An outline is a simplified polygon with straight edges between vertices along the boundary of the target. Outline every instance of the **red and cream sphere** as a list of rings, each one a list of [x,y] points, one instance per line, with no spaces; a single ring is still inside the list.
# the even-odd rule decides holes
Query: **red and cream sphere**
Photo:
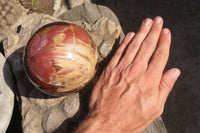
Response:
[[[78,26],[70,23],[62,22],[54,22],[56,23],[51,23],[44,26],[37,30],[33,35],[29,41],[25,48],[24,55],[24,65],[26,73],[31,82],[38,88],[42,91],[48,94],[53,95],[63,95],[67,93],[79,90],[85,86],[94,76],[96,72],[96,68],[98,59],[98,54],[97,49],[92,39],[87,32]]]

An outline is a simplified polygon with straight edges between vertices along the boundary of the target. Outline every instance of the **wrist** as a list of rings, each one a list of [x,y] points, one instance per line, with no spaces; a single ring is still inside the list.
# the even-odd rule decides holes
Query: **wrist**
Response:
[[[111,122],[107,119],[105,119],[105,118],[93,113],[94,114],[88,114],[88,115],[85,120],[81,123],[79,127],[74,133],[141,133],[141,131],[136,129],[135,130],[131,130],[129,127],[125,128],[122,125],[122,124],[123,123],[119,124],[120,122],[119,121],[115,123]]]
[[[96,113],[92,112],[94,113],[89,113],[85,120],[81,123],[79,127],[74,133],[120,133],[124,132],[128,133],[131,131],[126,131],[129,129],[124,129],[122,130],[121,124],[119,124],[121,122],[117,122],[118,124],[114,124],[116,123],[112,121],[105,117],[100,116],[98,113]],[[133,133],[137,133],[139,132],[135,132]]]
[[[88,114],[88,115],[85,119],[80,125],[79,128],[73,133],[95,133],[93,132],[97,133],[100,132],[102,133],[102,128],[103,126],[101,121],[99,117],[97,116],[99,115],[92,114]]]

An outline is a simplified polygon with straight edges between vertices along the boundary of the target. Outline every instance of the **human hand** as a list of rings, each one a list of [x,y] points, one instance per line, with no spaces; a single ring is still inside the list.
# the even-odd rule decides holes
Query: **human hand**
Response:
[[[91,96],[89,108],[89,113],[87,117],[76,132],[95,132],[108,133],[112,132],[117,133],[124,133],[128,132],[137,133],[141,132],[154,120],[162,114],[167,97],[173,86],[180,74],[180,70],[176,68],[172,68],[163,74],[164,69],[168,59],[171,40],[171,34],[169,30],[165,28],[163,30],[163,21],[161,17],[155,17],[154,20],[148,18],[144,20],[137,34],[132,32],[127,35],[108,65],[103,72],[95,86]]]

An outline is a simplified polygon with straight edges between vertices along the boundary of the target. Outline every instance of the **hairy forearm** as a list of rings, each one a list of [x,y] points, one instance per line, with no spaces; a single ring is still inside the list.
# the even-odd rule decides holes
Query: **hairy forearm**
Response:
[[[79,127],[74,133],[95,133],[93,132],[98,133],[99,131],[99,133],[101,132],[102,133],[102,126],[101,126],[102,124],[98,118],[97,116],[91,116],[93,117],[88,117],[81,123]]]
[[[136,130],[132,130],[128,128],[123,128],[123,126],[119,124],[121,122],[116,122],[116,123],[115,125],[112,121],[111,123],[108,119],[101,119],[103,118],[97,115],[90,115],[80,124],[79,128],[73,133],[141,133],[140,131]]]
[[[80,125],[79,128],[73,133],[113,133],[111,132],[119,133],[116,130],[117,127],[115,126],[110,126],[109,120],[105,119],[104,119],[98,115],[97,115],[93,113],[94,114],[89,114],[86,118]]]

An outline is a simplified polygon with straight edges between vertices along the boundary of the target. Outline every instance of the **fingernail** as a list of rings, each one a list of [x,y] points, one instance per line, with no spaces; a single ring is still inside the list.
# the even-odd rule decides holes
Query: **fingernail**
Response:
[[[152,20],[148,18],[144,20],[143,23],[143,24],[147,26],[150,25],[151,21]]]
[[[130,32],[126,35],[130,38],[131,38],[136,34],[134,32]]]
[[[159,17],[155,17],[154,21],[156,24],[160,24],[162,20],[162,18],[158,16]]]
[[[174,69],[176,70],[173,70],[171,75],[173,79],[177,79],[180,75],[181,73],[179,69]]]
[[[165,27],[162,31],[163,34],[167,35],[169,32],[170,31],[166,28]]]

